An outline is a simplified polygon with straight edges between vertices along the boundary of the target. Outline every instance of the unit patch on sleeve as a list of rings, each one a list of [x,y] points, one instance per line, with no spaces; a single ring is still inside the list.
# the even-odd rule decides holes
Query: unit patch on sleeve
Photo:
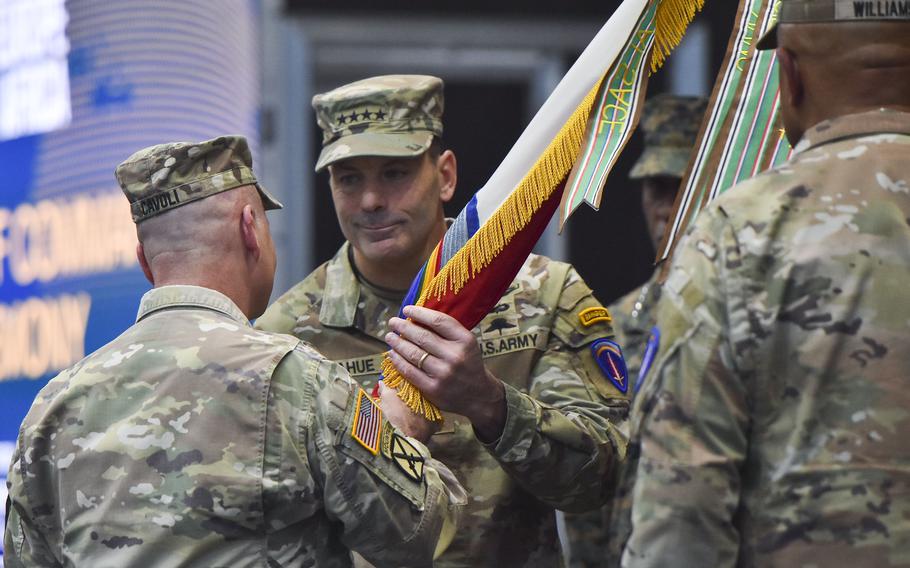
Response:
[[[394,462],[407,476],[415,481],[419,482],[423,479],[424,471],[424,458],[413,444],[406,438],[395,432],[392,437],[392,446],[391,451]]]
[[[613,384],[618,390],[624,394],[628,393],[628,371],[619,345],[613,341],[605,338],[601,338],[594,341],[591,345],[591,350],[595,361],[600,368],[602,372]]]
[[[375,455],[379,452],[379,445],[382,428],[382,413],[377,403],[360,387],[357,397],[356,404],[354,411],[351,436],[365,448]]]
[[[590,326],[600,322],[607,323],[612,323],[612,318],[607,309],[603,307],[590,307],[579,312],[578,316],[581,324],[588,328]]]
[[[660,331],[658,327],[654,326],[648,339],[642,359],[641,366],[634,387],[634,391],[638,392],[646,377],[653,363],[659,349],[660,343]]]

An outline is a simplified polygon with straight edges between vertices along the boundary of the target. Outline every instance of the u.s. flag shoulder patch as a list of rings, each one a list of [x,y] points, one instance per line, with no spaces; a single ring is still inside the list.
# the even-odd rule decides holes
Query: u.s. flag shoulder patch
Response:
[[[374,455],[378,454],[382,428],[382,412],[378,405],[364,389],[360,388],[358,393],[353,416],[351,435],[354,439]]]

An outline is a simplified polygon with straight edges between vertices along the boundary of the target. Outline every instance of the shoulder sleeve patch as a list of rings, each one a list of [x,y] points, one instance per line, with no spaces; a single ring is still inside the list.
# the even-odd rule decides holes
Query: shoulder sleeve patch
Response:
[[[626,394],[629,386],[628,381],[628,372],[620,346],[615,342],[605,338],[595,340],[590,347],[595,361],[603,374],[621,393]]]
[[[374,455],[378,455],[382,429],[382,412],[378,405],[364,389],[359,388],[354,408],[351,430],[351,436],[361,445]]]
[[[416,447],[406,438],[397,433],[392,434],[391,443],[391,455],[396,465],[406,476],[414,481],[419,482],[424,478],[424,465],[425,461],[424,457]]]
[[[609,324],[612,323],[612,318],[608,310],[603,307],[590,307],[582,310],[578,313],[579,321],[583,326],[588,327],[597,323],[601,322]]]

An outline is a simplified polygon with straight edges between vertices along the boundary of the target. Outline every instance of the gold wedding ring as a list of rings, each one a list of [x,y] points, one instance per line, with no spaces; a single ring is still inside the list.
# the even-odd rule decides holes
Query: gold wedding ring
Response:
[[[424,362],[429,355],[429,353],[425,351],[418,361],[417,365],[418,369],[423,370],[423,366]]]

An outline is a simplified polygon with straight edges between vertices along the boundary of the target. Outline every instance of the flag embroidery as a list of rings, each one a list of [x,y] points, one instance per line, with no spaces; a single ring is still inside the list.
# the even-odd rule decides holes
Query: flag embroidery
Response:
[[[354,439],[375,455],[378,453],[382,426],[382,413],[375,401],[361,388],[358,393],[351,434]]]

